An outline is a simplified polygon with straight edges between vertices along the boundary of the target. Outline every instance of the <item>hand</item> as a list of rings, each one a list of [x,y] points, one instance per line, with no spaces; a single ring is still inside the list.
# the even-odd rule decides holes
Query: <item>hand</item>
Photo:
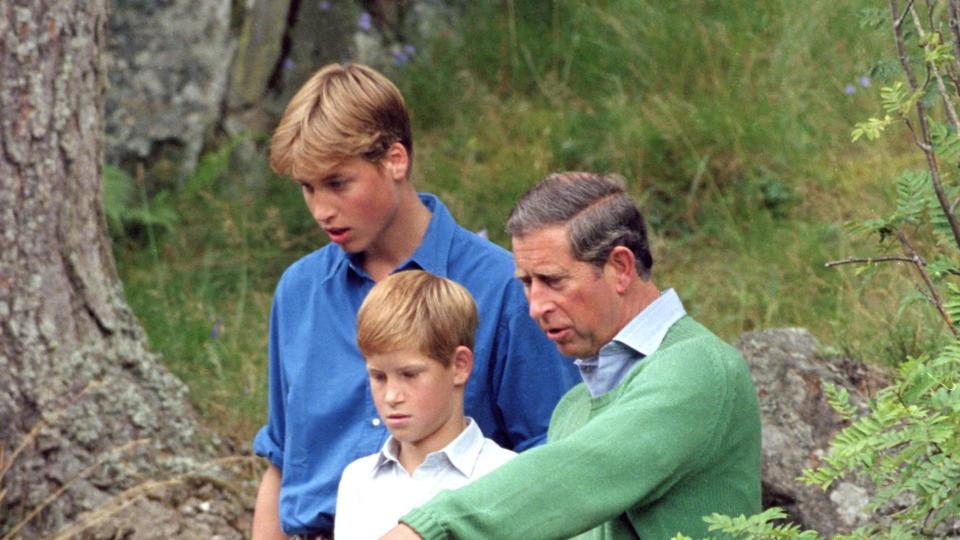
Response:
[[[400,523],[379,539],[382,540],[422,540],[422,537],[417,534],[415,530],[403,523]]]

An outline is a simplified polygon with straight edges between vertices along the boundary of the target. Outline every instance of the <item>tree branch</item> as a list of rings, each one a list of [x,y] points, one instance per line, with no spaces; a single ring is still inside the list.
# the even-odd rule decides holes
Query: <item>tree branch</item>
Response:
[[[879,257],[869,257],[865,258],[859,257],[850,257],[841,260],[829,261],[824,264],[825,268],[829,268],[842,265],[851,264],[871,264],[883,262],[904,262],[913,263],[917,262],[913,258],[902,256],[881,256]]]
[[[954,337],[960,337],[949,315],[946,311],[942,301],[930,277],[924,268],[927,264],[914,248],[902,231],[898,230],[894,233],[903,248],[905,254],[909,257],[920,275],[930,294],[932,301]]]

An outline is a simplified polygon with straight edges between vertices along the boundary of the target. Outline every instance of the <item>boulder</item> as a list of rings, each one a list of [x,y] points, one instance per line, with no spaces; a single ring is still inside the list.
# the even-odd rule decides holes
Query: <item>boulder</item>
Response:
[[[283,43],[291,7],[291,0],[254,0],[248,3],[238,41],[236,54],[231,70],[227,106],[228,112],[241,111],[258,104],[266,93],[283,56]]]
[[[807,330],[794,328],[758,331],[742,334],[736,345],[748,363],[759,395],[762,418],[762,470],[764,507],[779,506],[787,512],[791,521],[829,537],[869,523],[870,515],[865,511],[871,488],[865,481],[847,480],[836,483],[827,491],[801,483],[797,478],[804,469],[816,467],[827,451],[835,434],[849,424],[836,414],[827,402],[823,389],[824,380],[846,388],[855,404],[863,408],[866,399],[886,384],[886,374],[877,367],[823,353],[816,339]]]
[[[106,55],[109,83],[105,98],[106,128],[106,159],[108,163],[125,165],[129,168],[138,163],[152,165],[159,160],[167,162],[166,169],[177,176],[183,176],[194,168],[208,130],[218,120],[225,94],[228,71],[233,48],[230,38],[231,0],[128,0],[115,3],[108,21],[108,51]]]

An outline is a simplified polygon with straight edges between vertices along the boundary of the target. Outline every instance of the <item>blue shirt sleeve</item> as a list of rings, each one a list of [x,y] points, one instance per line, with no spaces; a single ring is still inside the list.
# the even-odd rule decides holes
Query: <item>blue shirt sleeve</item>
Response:
[[[258,431],[253,442],[253,450],[256,455],[266,458],[281,471],[284,465],[285,405],[286,385],[279,359],[277,342],[279,338],[279,325],[277,320],[279,297],[276,293],[271,310],[271,315],[269,329],[268,354],[268,415],[267,424]]]
[[[580,376],[572,360],[560,354],[555,345],[547,339],[528,313],[528,305],[518,281],[512,279],[507,286],[505,308],[500,319],[496,339],[496,370],[494,376],[496,404],[515,451],[521,451],[545,443],[547,427],[555,405],[566,392],[580,381]]]

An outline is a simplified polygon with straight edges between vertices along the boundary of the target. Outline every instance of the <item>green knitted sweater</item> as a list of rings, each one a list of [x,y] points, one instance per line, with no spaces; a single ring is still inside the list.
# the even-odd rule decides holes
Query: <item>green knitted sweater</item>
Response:
[[[583,383],[568,391],[553,413],[546,445],[526,451],[495,471],[458,490],[443,492],[401,519],[426,539],[533,539],[568,538],[585,532],[581,538],[667,540],[679,532],[698,539],[708,533],[701,517],[713,513],[749,515],[760,511],[760,417],[756,394],[746,364],[735,350],[688,316],[673,324],[658,351],[640,361],[614,390],[592,399]]]

